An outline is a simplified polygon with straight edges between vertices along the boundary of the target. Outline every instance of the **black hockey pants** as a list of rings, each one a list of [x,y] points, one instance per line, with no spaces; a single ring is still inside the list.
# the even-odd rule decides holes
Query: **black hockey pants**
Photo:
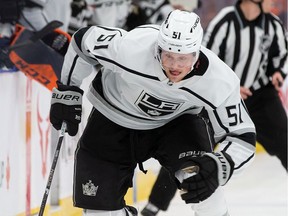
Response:
[[[265,149],[270,155],[274,155],[278,157],[287,171],[287,116],[284,108],[279,97],[278,93],[273,86],[267,86],[254,92],[253,91],[253,95],[244,101],[246,105],[249,112],[251,118],[254,123],[256,128],[257,140]]]
[[[124,197],[129,187],[132,187],[132,179],[136,165],[152,157],[156,158],[162,166],[166,167],[170,172],[173,177],[176,170],[192,156],[201,155],[205,152],[211,152],[214,147],[214,143],[212,143],[211,130],[203,117],[196,115],[185,114],[158,128],[149,130],[136,130],[122,127],[111,121],[94,109],[76,149],[75,158],[74,191],[73,197],[75,206],[82,208],[100,210],[117,210],[123,208],[125,205]]]

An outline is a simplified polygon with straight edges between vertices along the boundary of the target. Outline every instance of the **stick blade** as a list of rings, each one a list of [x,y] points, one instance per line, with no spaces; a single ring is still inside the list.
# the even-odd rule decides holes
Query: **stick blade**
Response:
[[[54,29],[58,28],[63,25],[63,23],[57,20],[56,20],[49,22],[47,25],[37,32],[35,32],[35,34],[29,39],[31,42],[35,42],[54,30]]]

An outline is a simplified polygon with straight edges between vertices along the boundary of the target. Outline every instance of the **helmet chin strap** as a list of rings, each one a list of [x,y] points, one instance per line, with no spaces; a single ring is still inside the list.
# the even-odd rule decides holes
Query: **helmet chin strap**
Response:
[[[187,74],[187,75],[191,73],[193,71],[194,67],[194,66],[196,62],[194,63],[193,63],[190,70]]]
[[[196,52],[196,58],[193,64],[192,64],[190,72],[186,73],[188,74],[192,72],[194,68],[194,66],[197,62],[199,58],[200,52],[200,50]]]

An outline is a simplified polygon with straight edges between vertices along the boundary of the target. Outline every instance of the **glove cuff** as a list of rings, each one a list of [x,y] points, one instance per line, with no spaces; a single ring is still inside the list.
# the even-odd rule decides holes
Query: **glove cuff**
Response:
[[[73,86],[65,85],[59,81],[55,82],[57,83],[57,89],[60,91],[74,91],[80,93],[82,96],[84,92],[84,91],[78,87],[77,86]]]
[[[221,151],[222,152],[208,153],[203,154],[213,159],[216,162],[218,170],[218,177],[219,185],[223,186],[224,185],[227,183],[231,176],[234,170],[234,163],[230,156],[226,153]]]
[[[52,105],[56,103],[58,103],[70,106],[74,105],[78,105],[81,106],[82,104],[82,94],[76,91],[71,90],[61,91],[56,88],[53,88],[52,90],[52,94],[51,103]]]

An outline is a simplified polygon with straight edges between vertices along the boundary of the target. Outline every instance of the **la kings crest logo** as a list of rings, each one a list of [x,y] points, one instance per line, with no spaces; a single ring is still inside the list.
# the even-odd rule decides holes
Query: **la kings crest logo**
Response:
[[[89,180],[86,184],[82,184],[82,186],[83,194],[89,196],[96,196],[97,191],[98,189],[98,185],[97,187],[93,184],[91,180]]]
[[[143,91],[136,102],[135,103],[138,108],[143,112],[148,115],[152,117],[159,116],[163,116],[168,115],[174,112],[179,109],[182,105],[184,103],[178,103],[165,100],[157,97],[153,95]]]

